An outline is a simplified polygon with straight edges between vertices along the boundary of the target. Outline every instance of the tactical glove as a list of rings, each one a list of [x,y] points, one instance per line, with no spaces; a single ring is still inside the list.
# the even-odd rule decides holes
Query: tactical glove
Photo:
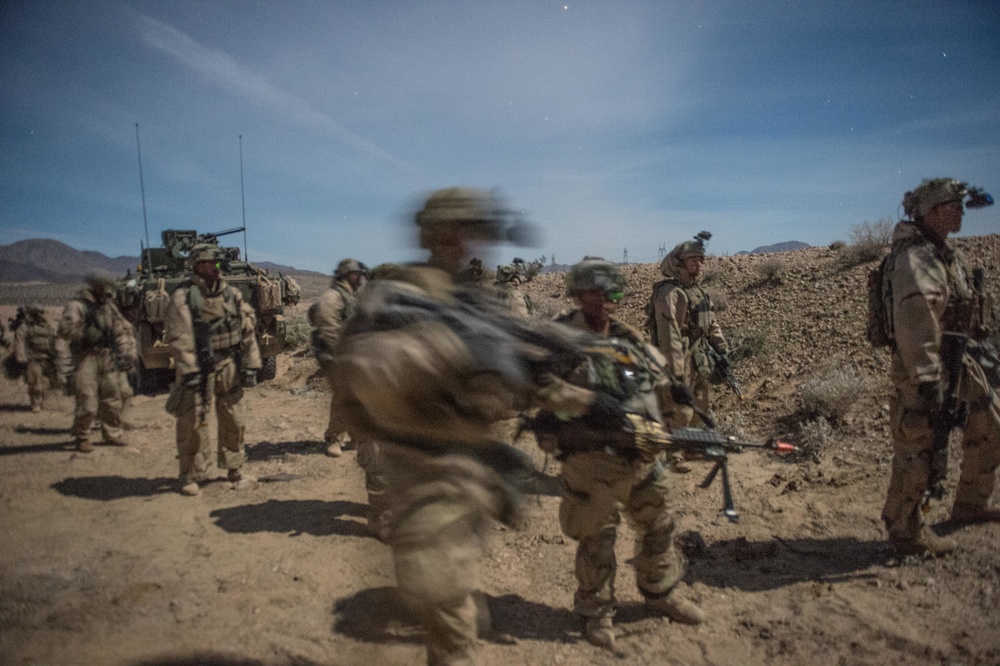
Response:
[[[132,371],[135,367],[135,359],[129,356],[122,356],[119,361],[119,370],[127,373]]]
[[[104,336],[101,330],[95,326],[85,326],[82,336],[83,342],[88,346],[92,347],[101,342]]]
[[[257,378],[258,370],[245,370],[244,377],[243,386],[248,388],[257,386],[258,383]]]
[[[694,406],[694,396],[689,387],[680,383],[671,385],[670,390],[671,398],[674,403],[678,405]]]

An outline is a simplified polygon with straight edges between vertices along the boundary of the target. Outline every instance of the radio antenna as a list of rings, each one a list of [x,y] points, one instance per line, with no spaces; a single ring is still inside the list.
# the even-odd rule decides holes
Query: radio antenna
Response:
[[[243,164],[242,135],[239,135],[240,176],[241,186],[242,223],[244,239],[244,261],[249,262],[247,247],[246,222],[245,209],[244,179]]]
[[[149,250],[150,245],[148,231],[148,224],[144,188],[144,182],[141,157],[141,151],[139,135],[139,124],[135,122],[136,137],[138,158],[140,181],[140,187],[142,202],[142,206],[144,226],[146,257],[142,261],[146,266],[147,270],[151,270]]]

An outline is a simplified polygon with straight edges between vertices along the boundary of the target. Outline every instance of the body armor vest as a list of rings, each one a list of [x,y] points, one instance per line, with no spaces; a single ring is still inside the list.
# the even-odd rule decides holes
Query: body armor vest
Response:
[[[225,284],[219,294],[206,298],[200,286],[192,282],[188,286],[188,302],[193,318],[208,323],[210,331],[209,346],[212,352],[227,350],[237,346],[242,340],[242,318],[239,305],[231,287]]]

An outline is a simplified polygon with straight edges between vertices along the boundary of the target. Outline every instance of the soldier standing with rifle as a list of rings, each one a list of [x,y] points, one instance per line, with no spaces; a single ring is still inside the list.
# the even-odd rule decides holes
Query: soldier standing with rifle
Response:
[[[674,404],[665,407],[664,417],[671,427],[686,427],[700,423],[697,413],[710,413],[710,384],[719,379],[727,379],[734,391],[742,397],[741,389],[728,371],[727,342],[717,321],[711,297],[700,284],[702,269],[705,259],[705,244],[712,234],[702,231],[693,240],[680,243],[661,262],[660,269],[665,278],[653,286],[649,324],[652,342],[667,358],[670,370],[684,381],[694,396],[694,406]],[[678,452],[671,460],[673,470],[681,472],[691,471]]]
[[[77,451],[88,453],[94,450],[90,440],[91,426],[95,417],[99,419],[104,443],[115,446],[126,446],[122,430],[121,412],[132,393],[126,375],[134,366],[137,356],[136,342],[133,329],[111,300],[116,286],[114,277],[105,271],[98,270],[89,274],[78,296],[67,304],[60,319],[58,334],[69,343],[73,366],[72,386],[76,404],[71,430]]]
[[[678,594],[677,588],[684,571],[684,558],[674,545],[676,526],[665,473],[653,449],[643,453],[634,448],[596,447],[568,435],[557,438],[564,488],[559,514],[563,533],[578,542],[575,570],[578,585],[574,599],[574,611],[584,619],[584,636],[591,644],[611,649],[615,641],[612,618],[615,610],[614,580],[616,573],[615,544],[623,510],[636,530],[637,551],[634,560],[637,584],[651,610],[679,622],[698,625],[705,620],[701,609]],[[581,374],[600,380],[607,391],[619,394],[635,420],[650,427],[662,429],[660,397],[672,392],[674,402],[690,405],[693,399],[686,385],[668,375],[663,356],[644,341],[640,332],[612,315],[626,290],[625,279],[611,262],[589,256],[571,268],[566,279],[566,293],[575,299],[579,307],[555,320],[611,342],[610,353],[606,363],[581,366]],[[614,421],[590,424],[598,431],[604,431],[611,442],[619,433]],[[627,357],[628,371],[622,374],[623,362],[610,359]]]
[[[261,361],[255,334],[256,319],[252,308],[244,302],[240,291],[227,285],[221,274],[222,257],[217,245],[201,244],[191,249],[192,276],[173,292],[165,321],[165,335],[176,369],[176,379],[166,409],[176,417],[176,436],[180,473],[180,493],[191,497],[200,493],[199,481],[206,480],[210,464],[211,442],[207,421],[213,399],[218,423],[218,466],[227,470],[227,479],[234,484],[253,482],[253,478],[240,472],[245,459],[244,442],[243,386],[254,386]]]
[[[957,426],[964,428],[962,469],[950,518],[958,524],[1000,520],[1000,511],[987,507],[995,485],[995,472],[1000,462],[1000,382],[996,376],[988,378],[977,358],[991,352],[983,342],[987,336],[988,314],[982,290],[975,283],[964,260],[946,238],[961,229],[964,205],[974,208],[992,204],[991,196],[950,178],[927,180],[904,197],[903,208],[908,218],[898,223],[893,233],[891,253],[886,259],[882,290],[887,338],[892,350],[891,378],[894,385],[890,413],[894,452],[892,474],[882,515],[891,545],[898,554],[946,555],[956,549],[955,539],[938,536],[923,522],[929,499],[942,497],[947,467],[947,444],[950,431]]]
[[[333,351],[342,333],[346,321],[353,315],[356,304],[356,293],[362,286],[367,270],[357,259],[346,258],[340,261],[334,273],[332,285],[308,310],[308,320],[313,328],[312,343],[315,356],[332,393],[336,393],[338,381],[332,370]],[[337,402],[335,396],[331,401],[331,406],[328,425],[324,436],[327,456],[341,457],[344,447],[351,443],[350,435],[340,424],[340,420],[334,408]]]

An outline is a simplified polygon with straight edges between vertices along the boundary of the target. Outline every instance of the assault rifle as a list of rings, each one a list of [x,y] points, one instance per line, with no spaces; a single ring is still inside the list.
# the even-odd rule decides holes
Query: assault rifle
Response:
[[[740,400],[744,400],[744,394],[740,385],[733,374],[731,364],[727,356],[717,350],[709,344],[707,348],[708,357],[712,362],[718,377],[727,384]]]
[[[195,317],[193,323],[193,328],[197,362],[199,369],[199,386],[200,402],[198,418],[199,427],[204,426],[207,422],[210,399],[208,387],[209,376],[215,369],[215,359],[210,346],[211,327],[210,323]]]
[[[947,475],[948,459],[948,441],[953,428],[965,426],[968,416],[968,405],[959,398],[961,377],[963,369],[962,361],[968,341],[968,335],[944,330],[939,353],[943,370],[947,375],[947,384],[945,388],[944,401],[939,411],[932,415],[932,423],[934,433],[929,467],[927,487],[923,496],[923,510],[928,512],[930,499],[942,499],[944,495],[944,481]]]

